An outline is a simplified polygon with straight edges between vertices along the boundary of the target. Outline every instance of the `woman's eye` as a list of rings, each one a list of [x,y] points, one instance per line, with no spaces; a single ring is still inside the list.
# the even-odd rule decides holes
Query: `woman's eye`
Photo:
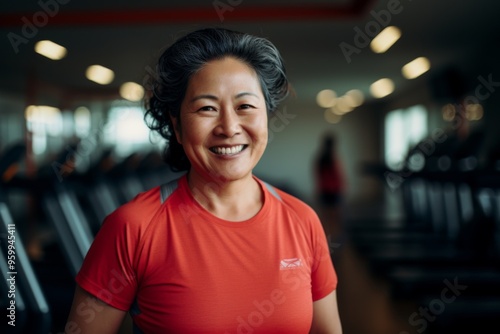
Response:
[[[249,109],[253,108],[253,106],[248,104],[242,104],[240,107],[240,109]]]
[[[215,111],[215,108],[211,106],[205,106],[203,107],[202,107],[198,110],[201,111]]]

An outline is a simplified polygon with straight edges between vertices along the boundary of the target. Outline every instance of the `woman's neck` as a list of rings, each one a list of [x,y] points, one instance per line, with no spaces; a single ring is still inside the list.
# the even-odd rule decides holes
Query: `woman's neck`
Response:
[[[247,177],[243,179],[233,180],[228,181],[214,178],[202,178],[198,173],[189,172],[187,176],[189,187],[193,196],[198,203],[208,211],[217,217],[225,220],[237,222],[247,220],[256,215],[262,207],[264,200],[262,189],[259,184],[251,174]]]

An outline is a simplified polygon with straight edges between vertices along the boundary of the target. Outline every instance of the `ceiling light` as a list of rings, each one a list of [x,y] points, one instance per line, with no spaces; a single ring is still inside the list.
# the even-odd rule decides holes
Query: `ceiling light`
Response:
[[[49,40],[43,40],[36,43],[34,48],[36,52],[50,59],[55,60],[59,60],[65,57],[67,53],[67,49],[64,47]]]
[[[394,26],[389,26],[384,29],[371,41],[370,46],[373,52],[378,53],[383,53],[387,51],[401,36],[401,30]]]
[[[481,104],[467,104],[465,108],[465,115],[467,119],[472,121],[479,120],[483,117],[484,112],[483,108]]]
[[[337,96],[336,92],[330,89],[324,89],[317,94],[316,99],[318,105],[323,108],[329,108],[335,105]]]
[[[327,109],[327,110],[336,115],[341,116],[345,114],[346,114],[346,112],[339,110],[338,105],[335,106]]]
[[[88,67],[86,73],[86,77],[90,80],[100,84],[104,85],[108,84],[112,82],[114,78],[114,72],[111,70],[105,67],[98,65],[93,65]]]
[[[43,105],[29,105],[25,110],[25,117],[28,122],[39,122],[43,123],[48,118],[50,118],[60,113],[60,109],[55,107]]]
[[[430,63],[428,59],[424,57],[420,57],[415,59],[407,64],[403,66],[402,71],[403,76],[408,79],[412,79],[416,78],[426,72],[430,69]]]
[[[357,89],[353,89],[345,93],[345,97],[347,98],[348,102],[349,105],[355,108],[356,107],[360,106],[364,101],[364,96],[363,92]]]
[[[337,114],[344,114],[353,110],[355,108],[352,106],[352,102],[348,96],[343,96],[339,98],[338,97],[337,103],[335,107]]]
[[[394,84],[392,80],[387,78],[383,78],[373,83],[370,87],[370,91],[372,95],[376,98],[381,98],[386,96],[390,94],[394,91]]]
[[[341,115],[336,115],[338,114],[333,113],[331,109],[326,109],[324,113],[324,117],[325,121],[331,124],[335,124],[339,123],[342,117]]]
[[[455,117],[456,113],[456,109],[454,105],[452,104],[446,104],[446,105],[442,107],[442,116],[445,121],[452,121]]]
[[[121,97],[127,100],[132,101],[137,101],[141,100],[144,96],[144,88],[140,85],[134,82],[127,82],[123,84],[122,84],[120,88],[120,93]]]

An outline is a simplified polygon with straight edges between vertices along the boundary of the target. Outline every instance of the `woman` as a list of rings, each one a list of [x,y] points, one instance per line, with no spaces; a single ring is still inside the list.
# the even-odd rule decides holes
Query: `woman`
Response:
[[[177,41],[164,52],[158,63],[157,74],[147,112],[150,127],[160,133],[169,143],[165,160],[176,170],[187,170],[185,174],[178,179],[140,194],[106,218],[76,278],[78,284],[67,324],[67,332],[92,333],[113,333],[117,331],[126,313],[130,311],[137,333],[341,333],[336,296],[337,280],[321,225],[315,213],[302,202],[255,177],[252,172],[265,150],[268,136],[267,117],[288,94],[288,85],[282,60],[276,48],[265,39],[223,29],[203,29],[191,33]]]

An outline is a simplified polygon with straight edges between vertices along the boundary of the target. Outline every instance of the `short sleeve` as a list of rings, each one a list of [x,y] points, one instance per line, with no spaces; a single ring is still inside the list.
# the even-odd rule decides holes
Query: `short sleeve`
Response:
[[[82,266],[76,277],[76,282],[85,290],[104,302],[118,309],[125,311],[129,309],[135,297],[137,288],[137,278],[133,269],[134,252],[138,243],[138,233],[134,229],[134,224],[129,224],[122,211],[119,209],[105,219],[90,248],[85,258]]]
[[[315,256],[313,260],[311,276],[312,286],[312,293],[313,301],[321,299],[329,294],[337,288],[338,279],[336,273],[332,260],[326,236],[320,221],[316,218],[312,227],[314,251]]]

